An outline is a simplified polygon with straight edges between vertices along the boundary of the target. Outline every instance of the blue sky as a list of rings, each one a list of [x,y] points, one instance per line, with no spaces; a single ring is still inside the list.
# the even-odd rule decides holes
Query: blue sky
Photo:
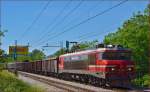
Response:
[[[50,1],[48,6],[43,12],[36,22],[31,26],[30,30],[27,30],[27,29],[38,15],[43,7],[47,4],[48,1],[44,1],[40,0],[36,1],[30,0],[32,1],[20,1],[16,0],[16,1],[11,0],[13,1],[8,0],[8,1],[3,0],[2,3],[1,9],[2,9],[1,13],[1,17],[2,19],[1,24],[3,29],[7,29],[8,31],[5,35],[5,37],[1,40],[3,41],[2,48],[3,49],[7,51],[8,50],[8,46],[14,44],[14,40],[18,40],[18,44],[21,45],[25,45],[29,42],[31,46],[29,50],[32,50],[36,48],[41,49],[41,47],[47,43],[51,45],[59,45],[59,41],[63,41],[65,46],[65,40],[74,41],[89,41],[97,39],[101,42],[103,40],[104,36],[111,32],[116,32],[117,28],[121,26],[125,20],[129,19],[132,15],[138,11],[144,11],[149,1],[145,0],[130,0],[120,6],[115,8],[108,12],[93,19],[88,22],[81,25],[67,32],[52,39],[51,38],[55,35],[59,33],[84,20],[99,13],[120,2],[122,1],[120,0],[89,0],[85,0],[81,2],[80,0],[75,0],[71,1],[67,0],[58,0]],[[47,55],[55,52],[55,51],[59,49],[60,48],[48,48],[44,51]],[[67,14],[75,8],[76,7],[77,7],[73,13]],[[85,39],[80,40],[81,36]],[[85,38],[82,36],[85,35]],[[46,35],[44,34],[47,33]],[[94,35],[97,34],[99,35]]]

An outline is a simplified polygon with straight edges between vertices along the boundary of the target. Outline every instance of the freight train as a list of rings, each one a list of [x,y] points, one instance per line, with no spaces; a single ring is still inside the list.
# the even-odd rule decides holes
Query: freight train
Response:
[[[131,59],[131,50],[126,48],[124,48],[118,45],[108,45],[102,48],[98,48],[89,50],[79,51],[71,53],[63,54],[56,58],[52,58],[44,60],[39,60],[32,62],[24,61],[26,62],[19,62],[8,64],[8,68],[9,70],[14,69],[18,71],[20,71],[32,73],[45,75],[58,78],[61,79],[73,81],[78,81],[78,82],[90,84],[98,86],[102,86],[121,87],[127,87],[131,86],[131,80],[135,78],[135,73],[134,64],[132,60]]]

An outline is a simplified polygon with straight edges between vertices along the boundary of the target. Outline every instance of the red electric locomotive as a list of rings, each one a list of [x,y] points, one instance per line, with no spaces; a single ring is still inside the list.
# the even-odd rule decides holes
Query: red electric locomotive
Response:
[[[46,60],[42,60],[34,62],[27,62],[8,64],[8,69],[12,70],[13,69],[21,71],[29,72],[33,73],[42,74],[54,77],[57,77],[62,79],[69,80],[77,81],[85,83],[99,86],[126,87],[128,87],[127,88],[131,86],[131,80],[135,78],[135,73],[133,61],[131,61],[131,50],[118,46],[109,45],[107,46],[102,47],[104,48],[99,48],[91,50],[87,50],[70,53],[65,54],[60,56],[57,58],[51,58]]]
[[[92,84],[96,84],[101,86],[105,85],[106,86],[115,86],[126,87],[131,85],[130,80],[134,78],[135,76],[134,65],[132,61],[131,60],[131,50],[118,46],[109,45],[106,47],[102,48],[98,48],[94,50],[88,50],[71,53],[65,54],[60,56],[59,59],[59,72],[61,77],[65,77],[64,76],[69,79],[75,79],[80,81],[87,82]]]

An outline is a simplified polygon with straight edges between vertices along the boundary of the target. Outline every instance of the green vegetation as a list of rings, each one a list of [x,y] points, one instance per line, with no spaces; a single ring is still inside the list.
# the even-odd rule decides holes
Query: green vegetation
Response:
[[[30,52],[28,56],[19,56],[17,57],[17,61],[21,62],[27,60],[32,61],[36,60],[40,60],[44,58],[45,58],[45,56],[44,52],[40,51],[42,50],[35,49],[31,52]],[[15,61],[13,57],[6,54],[5,53],[3,50],[0,50],[1,55],[0,56],[0,62],[14,62]]]
[[[1,25],[0,28],[0,37],[4,37],[6,35],[4,33],[8,31],[6,30],[1,30]],[[0,42],[0,47],[2,44],[2,42]]]
[[[96,40],[89,42],[88,41],[82,42],[81,43],[77,45],[73,45],[69,50],[69,52],[72,52],[76,50],[84,50],[88,48],[92,48],[95,47],[98,41]],[[58,56],[66,53],[66,48],[62,48],[64,49],[60,49],[57,51],[52,55],[50,57]]]
[[[133,80],[133,83],[137,85],[137,86],[148,87],[149,87],[150,83],[150,75],[147,74],[143,76],[140,78],[135,78],[137,79]]]
[[[61,49],[57,51],[52,55],[49,56],[51,57],[55,57],[66,53],[66,48],[62,48],[64,49]]]
[[[30,54],[31,61],[32,60],[43,60],[41,59],[45,58],[45,54],[41,51],[37,49],[34,49]]]
[[[7,62],[7,58],[4,56],[6,55],[3,49],[2,51],[0,48],[0,63],[2,63]]]
[[[34,86],[32,86],[18,79],[17,80],[17,76],[16,78],[15,75],[9,72],[5,71],[1,71],[0,74],[0,92],[44,92],[44,90],[38,87],[38,88]]]
[[[6,63],[1,63],[0,61],[0,72],[6,68]]]
[[[135,63],[138,77],[135,81],[135,82],[137,85],[148,86],[150,82],[150,76],[146,75],[148,74],[148,56],[149,50],[148,46],[149,40],[149,33],[148,31],[150,30],[149,13],[149,9],[147,8],[144,13],[139,12],[135,14],[128,20],[124,22],[123,26],[119,28],[117,32],[108,34],[109,35],[105,36],[104,43],[107,44],[118,44],[123,45],[123,46],[131,49],[132,50],[133,60]]]
[[[92,48],[96,46],[98,42],[98,40],[93,40],[95,41],[87,42],[89,41],[81,42],[79,45],[80,50],[83,50],[88,48]],[[76,47],[72,47],[71,50],[75,48]]]

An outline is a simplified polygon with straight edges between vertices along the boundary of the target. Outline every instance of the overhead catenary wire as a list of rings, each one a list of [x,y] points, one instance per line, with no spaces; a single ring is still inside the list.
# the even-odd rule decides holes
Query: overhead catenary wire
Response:
[[[42,7],[41,11],[39,13],[34,19],[31,23],[26,29],[20,37],[19,39],[22,40],[25,36],[25,35],[29,34],[28,33],[35,24],[39,19],[43,13],[48,7],[50,3],[52,0],[48,0],[46,4],[45,3],[44,7]]]
[[[41,43],[37,44],[38,45],[42,43],[42,45],[44,43],[48,41],[61,35],[69,31],[70,31],[75,28],[93,19],[108,12],[113,9],[123,4],[129,0],[125,0],[123,1],[122,1],[119,3],[103,11],[99,13],[84,20],[75,25],[74,25],[63,31],[57,34],[52,37],[50,37],[50,38],[46,40],[41,42]]]
[[[102,31],[89,35],[83,37],[78,39],[77,41],[83,41],[84,39],[88,39],[99,36],[107,32],[111,32],[113,30],[108,29],[103,31]]]
[[[98,3],[92,7],[91,6],[89,10],[88,8],[88,18],[89,16],[89,12],[90,12],[98,6],[102,4],[101,3],[105,0],[100,0],[102,1],[98,1]],[[77,20],[78,19],[73,19],[72,21],[68,22],[69,23],[62,28],[61,29],[61,30],[65,30],[66,26],[67,28],[69,24],[70,26],[70,22],[71,23]],[[88,33],[91,34],[91,33],[92,32]],[[85,35],[87,35],[86,33]]]
[[[73,0],[69,0],[65,5],[55,17],[55,19],[54,17],[52,21],[54,22],[51,22],[47,25],[49,26],[44,27],[46,28],[39,34],[43,34],[38,38],[41,38],[33,42],[36,43],[37,43],[42,40],[45,36],[45,34],[46,36],[48,31],[50,31],[48,29],[52,26],[53,28],[52,24],[56,24],[58,22],[56,22],[58,18],[59,17],[63,14],[65,10],[69,5],[72,1]],[[44,34],[43,32],[44,30]]]
[[[93,6],[95,7],[91,7],[88,12],[88,17],[90,17],[90,13],[96,8],[100,5],[103,5],[101,3],[105,0],[99,0],[97,4],[95,5]]]
[[[55,26],[53,26],[50,30],[50,32],[48,31],[41,37],[39,37],[41,38],[34,43],[36,43],[42,41],[40,40],[44,40],[42,39],[46,37],[45,35],[50,33],[54,30],[57,28],[58,28],[58,26],[62,24],[68,16],[72,14],[75,10],[79,8],[84,0],[81,0],[78,4],[67,13],[60,21],[55,24]]]
[[[104,32],[108,32],[110,29],[111,28],[117,25],[117,23],[116,25],[115,23],[111,25],[106,27],[107,29],[106,30],[104,29],[103,31],[97,32],[89,32],[81,35],[75,38],[76,39],[80,41],[84,39],[88,39],[86,38],[97,36],[104,33]],[[101,28],[100,30],[102,30]]]

